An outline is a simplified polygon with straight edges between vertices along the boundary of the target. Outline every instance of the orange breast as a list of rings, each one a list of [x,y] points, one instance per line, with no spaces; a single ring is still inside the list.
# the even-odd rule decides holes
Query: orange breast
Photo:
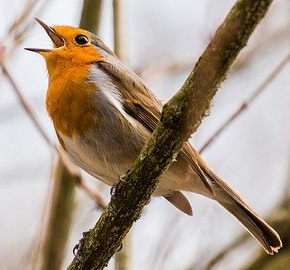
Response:
[[[54,68],[59,68],[59,71],[55,70],[56,75],[49,79],[49,85],[46,100],[47,111],[52,119],[56,130],[71,138],[74,135],[81,135],[93,126],[95,125],[98,120],[99,114],[95,106],[93,101],[96,94],[96,89],[93,83],[86,82],[86,78],[89,74],[89,65],[75,66],[77,67],[71,66],[67,68],[59,66]]]

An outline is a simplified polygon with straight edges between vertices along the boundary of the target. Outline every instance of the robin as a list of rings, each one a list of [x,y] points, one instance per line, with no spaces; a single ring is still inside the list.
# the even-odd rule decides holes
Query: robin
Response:
[[[131,166],[141,150],[144,143],[154,129],[161,115],[162,105],[134,72],[127,68],[103,42],[93,34],[84,30],[68,26],[58,26],[50,27],[39,20],[37,20],[49,36],[53,43],[53,49],[26,49],[42,55],[46,62],[49,78],[48,89],[46,99],[46,108],[52,120],[58,138],[61,145],[75,163],[91,175],[111,186],[116,183],[120,175],[124,175]],[[260,244],[268,254],[274,254],[282,245],[279,235],[240,198],[237,193],[210,169],[188,141],[186,142],[176,160],[162,177],[153,195],[162,196],[180,210],[187,214],[192,216],[192,208],[182,191],[188,191],[200,194],[216,201],[237,218]]]

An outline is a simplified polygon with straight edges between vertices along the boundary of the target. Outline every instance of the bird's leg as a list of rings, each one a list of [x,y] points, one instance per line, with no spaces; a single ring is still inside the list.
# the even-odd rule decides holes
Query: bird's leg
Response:
[[[150,196],[146,203],[145,204],[145,205],[149,205],[151,201],[151,196]]]
[[[117,252],[121,251],[123,247],[123,243],[121,243],[117,251]]]
[[[117,186],[119,182],[119,178],[118,181],[113,184],[110,189],[110,195],[113,196],[114,196]]]
[[[112,186],[110,190],[110,195],[113,197],[114,196],[117,189],[117,187],[120,182],[124,182],[124,179],[125,175],[129,172],[129,169],[124,175],[120,175],[118,178],[118,179]]]
[[[84,245],[85,238],[88,236],[91,231],[91,229],[82,233],[82,238],[80,239],[78,245],[77,243],[73,249],[73,253],[76,258],[80,261],[82,261],[82,249]]]

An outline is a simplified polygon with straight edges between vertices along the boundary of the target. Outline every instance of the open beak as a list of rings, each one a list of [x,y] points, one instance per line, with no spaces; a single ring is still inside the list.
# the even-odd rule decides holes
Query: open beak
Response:
[[[58,48],[64,46],[64,42],[61,36],[56,33],[53,28],[48,26],[44,23],[38,19],[36,17],[35,19],[44,29],[52,41],[55,48]],[[25,48],[25,50],[28,50],[34,52],[40,53],[44,52],[48,52],[52,50],[51,49],[47,49],[33,48]]]

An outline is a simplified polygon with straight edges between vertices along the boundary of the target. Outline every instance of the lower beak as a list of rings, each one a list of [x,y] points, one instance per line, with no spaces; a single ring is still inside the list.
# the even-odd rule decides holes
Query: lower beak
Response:
[[[44,23],[38,19],[35,18],[38,23],[42,26],[52,41],[55,48],[58,48],[64,46],[64,42],[61,36],[56,33],[53,28],[48,26]],[[27,50],[34,52],[40,53],[44,52],[48,52],[52,50],[51,49],[47,49],[33,48],[24,48]]]

